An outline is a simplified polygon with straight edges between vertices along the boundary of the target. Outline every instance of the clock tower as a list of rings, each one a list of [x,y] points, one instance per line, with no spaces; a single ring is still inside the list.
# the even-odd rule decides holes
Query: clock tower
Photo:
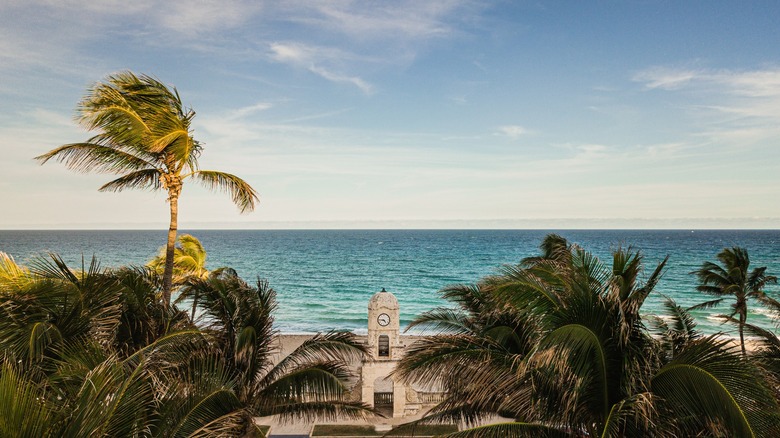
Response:
[[[400,313],[398,301],[392,293],[388,292],[383,288],[381,291],[373,295],[369,301],[368,306],[368,336],[367,343],[371,350],[371,359],[378,361],[387,361],[400,359],[399,354],[401,349],[400,334]]]
[[[391,375],[402,356],[404,348],[400,335],[400,313],[399,304],[394,295],[383,288],[380,292],[375,293],[368,302],[368,331],[366,343],[369,352],[362,363],[361,379],[362,383],[362,401],[393,417],[400,417],[404,415],[406,403],[406,395],[405,385]]]

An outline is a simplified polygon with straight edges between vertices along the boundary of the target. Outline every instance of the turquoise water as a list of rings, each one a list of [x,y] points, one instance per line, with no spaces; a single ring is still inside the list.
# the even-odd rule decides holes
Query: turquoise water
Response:
[[[308,332],[338,329],[365,331],[368,298],[383,287],[395,294],[401,305],[402,326],[420,313],[445,303],[436,292],[444,286],[456,283],[470,283],[495,272],[502,264],[517,263],[521,258],[537,254],[540,241],[549,231],[531,230],[230,230],[184,230],[200,239],[208,252],[207,268],[212,269],[222,266],[234,267],[245,279],[267,278],[278,294],[279,308],[276,314],[277,327],[286,332]],[[767,266],[770,274],[780,275],[780,231],[659,230],[566,230],[557,232],[573,242],[577,242],[608,262],[611,248],[631,245],[645,253],[647,275],[667,254],[671,256],[668,268],[656,291],[671,296],[685,307],[711,298],[695,291],[696,281],[690,273],[725,247],[738,246],[747,248],[751,257],[751,267]],[[0,231],[0,251],[7,252],[23,263],[50,251],[58,253],[73,266],[80,266],[84,255],[87,263],[94,253],[104,266],[146,263],[165,241],[166,231],[128,231]],[[700,327],[709,332],[732,330],[713,319],[712,315],[728,312],[728,305],[696,314]],[[757,305],[747,321],[771,328],[771,322]],[[647,313],[659,312],[662,298],[656,292],[643,308]],[[780,287],[771,285],[769,291],[780,292]]]

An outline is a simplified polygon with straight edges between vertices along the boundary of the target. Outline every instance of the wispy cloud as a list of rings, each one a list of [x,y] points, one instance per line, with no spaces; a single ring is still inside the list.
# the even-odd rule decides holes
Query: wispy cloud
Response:
[[[636,74],[633,79],[644,84],[647,89],[661,89],[671,92],[686,92],[685,107],[691,115],[695,116],[699,131],[694,136],[710,138],[713,144],[728,145],[741,148],[765,140],[777,137],[780,133],[780,126],[777,122],[777,116],[780,112],[780,67],[751,70],[704,69],[694,70],[683,68],[656,67]]]
[[[338,49],[311,46],[300,43],[271,43],[269,57],[274,61],[305,69],[329,81],[354,85],[366,94],[371,94],[374,90],[374,86],[360,77],[336,72],[331,68],[322,66],[321,63],[334,64],[341,64],[348,59],[355,59],[355,56]]]
[[[269,109],[273,107],[272,103],[262,102],[254,105],[244,107],[236,109],[230,112],[228,118],[232,119],[236,119],[244,117],[257,112],[264,111]]]
[[[167,11],[157,14],[160,24],[173,31],[189,36],[194,36],[204,32],[229,29],[237,27],[248,21],[263,8],[261,2],[249,2],[233,1],[227,2],[219,0],[199,0],[196,6],[188,2],[165,2]]]
[[[388,3],[364,2],[342,0],[333,2],[311,2],[307,1],[294,3],[296,11],[292,14],[293,20],[327,30],[365,38],[395,39],[400,38],[423,38],[447,35],[455,31],[448,20],[459,11],[469,6],[470,2],[457,0],[420,2],[415,0]]]
[[[724,87],[723,90],[737,95],[751,97],[780,97],[780,68],[775,68],[756,70],[713,70],[661,67],[655,67],[637,73],[633,76],[634,81],[644,83],[646,88],[651,89],[657,88],[666,89],[679,89],[689,85],[707,85]]]
[[[519,125],[507,125],[498,127],[498,134],[508,137],[512,139],[517,139],[527,134],[529,130]]]
[[[695,80],[701,78],[701,72],[695,70],[685,69],[678,69],[662,67],[656,67],[635,74],[632,80],[644,83],[646,88],[653,89],[657,88],[671,90],[678,89]]]

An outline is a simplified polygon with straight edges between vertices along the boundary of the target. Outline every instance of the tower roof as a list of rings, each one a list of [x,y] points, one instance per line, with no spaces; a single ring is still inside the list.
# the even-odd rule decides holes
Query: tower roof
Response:
[[[392,293],[388,292],[383,288],[382,291],[375,293],[370,299],[368,303],[368,309],[373,310],[381,308],[388,309],[399,309],[398,301]]]

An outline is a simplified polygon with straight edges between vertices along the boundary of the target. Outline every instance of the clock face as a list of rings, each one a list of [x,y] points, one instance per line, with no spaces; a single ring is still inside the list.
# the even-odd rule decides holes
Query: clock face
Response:
[[[380,326],[387,326],[390,322],[390,318],[388,314],[382,313],[377,317],[377,321]]]

